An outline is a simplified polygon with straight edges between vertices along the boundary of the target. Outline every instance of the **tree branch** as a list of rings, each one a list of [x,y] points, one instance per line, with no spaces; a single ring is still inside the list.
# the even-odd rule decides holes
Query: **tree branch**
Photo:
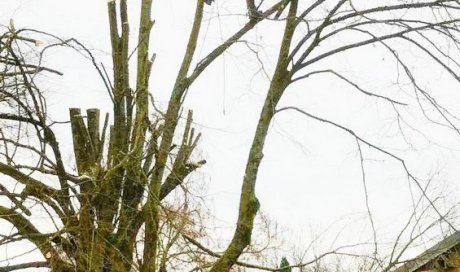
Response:
[[[36,262],[32,262],[19,264],[0,267],[0,272],[7,272],[17,270],[32,268],[41,268],[48,267],[50,266],[49,262],[45,261],[38,261]]]

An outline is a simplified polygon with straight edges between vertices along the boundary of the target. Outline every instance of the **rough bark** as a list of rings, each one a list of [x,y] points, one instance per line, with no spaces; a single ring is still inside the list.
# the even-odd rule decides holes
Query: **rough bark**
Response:
[[[232,239],[229,245],[222,255],[211,268],[210,272],[230,271],[243,251],[251,242],[251,238],[255,216],[257,215],[260,205],[255,193],[255,188],[258,170],[263,157],[263,149],[269,126],[275,113],[276,106],[288,84],[290,78],[287,70],[288,66],[288,59],[291,41],[294,32],[297,7],[297,1],[291,1],[289,12],[281,45],[276,69],[265,100],[259,119],[247,161],[240,197],[239,212],[235,231]]]

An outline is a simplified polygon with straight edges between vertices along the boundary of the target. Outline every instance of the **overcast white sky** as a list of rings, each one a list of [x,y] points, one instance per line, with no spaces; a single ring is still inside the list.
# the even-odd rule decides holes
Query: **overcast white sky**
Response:
[[[340,220],[330,234],[336,235],[343,225],[352,224],[349,229],[344,229],[344,241],[370,238],[358,150],[355,139],[338,129],[309,119],[293,112],[278,114],[271,127],[257,184],[257,193],[263,212],[279,224],[282,235],[291,243],[301,247],[310,241],[312,235],[320,234],[328,226]],[[268,82],[263,73],[257,73],[258,67],[255,56],[243,45],[239,44],[212,65],[189,91],[185,107],[194,110],[197,128],[204,135],[198,151],[208,162],[194,178],[206,184],[209,207],[215,216],[215,224],[231,231],[235,220],[245,161]],[[341,81],[320,75],[304,82],[293,84],[287,91],[281,102],[282,106],[296,106],[351,127],[368,139],[406,158],[410,169],[423,179],[433,176],[432,195],[443,193],[445,198],[440,204],[442,210],[454,204],[459,195],[460,159],[460,138],[448,129],[431,125],[416,112],[417,104],[409,105],[407,118],[431,140],[430,142],[416,132],[406,128],[406,132],[413,144],[412,151],[402,141],[398,132],[391,106],[384,101],[358,94]],[[106,1],[83,0],[77,1],[47,0],[0,0],[0,24],[7,25],[12,17],[16,28],[33,28],[46,31],[65,38],[75,37],[91,49],[96,57],[110,67],[109,39],[107,30]],[[193,13],[194,1],[155,1],[153,17],[156,21],[152,38],[152,51],[157,53],[151,81],[151,91],[163,109],[169,96],[184,49]],[[43,85],[49,96],[50,110],[55,120],[67,120],[68,107],[97,108],[110,112],[109,98],[98,76],[88,61],[70,50],[56,49],[48,55],[47,65],[66,73],[62,78],[51,77]],[[388,239],[400,229],[402,221],[411,210],[411,189],[417,194],[413,183],[410,187],[399,163],[363,146],[370,204],[379,236],[383,240]],[[369,47],[338,56],[323,65],[349,75],[369,89],[382,94],[397,94],[398,98],[405,99],[399,92],[401,86],[396,86],[396,62],[379,47]],[[206,40],[198,49],[202,56],[244,22],[244,17],[235,15],[241,12],[242,6],[233,1],[216,0],[216,4],[205,9],[207,20],[203,28]],[[408,48],[404,51],[423,82],[424,86],[432,90],[440,101],[460,113],[459,87],[447,75],[418,53]],[[273,70],[280,33],[274,24],[268,23],[257,28],[247,38],[262,45],[261,55],[269,73]],[[58,131],[66,145],[67,157],[71,154],[68,127]],[[5,250],[0,250],[0,261],[6,259]],[[137,31],[134,21],[132,31]]]

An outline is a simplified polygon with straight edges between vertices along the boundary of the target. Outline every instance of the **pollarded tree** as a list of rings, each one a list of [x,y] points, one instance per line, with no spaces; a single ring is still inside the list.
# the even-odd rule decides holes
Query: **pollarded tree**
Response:
[[[291,84],[322,74],[337,78],[363,95],[379,99],[393,107],[397,120],[401,121],[401,109],[411,103],[418,105],[427,119],[457,131],[456,118],[421,86],[404,58],[404,52],[394,41],[416,49],[458,80],[458,62],[454,53],[441,50],[433,41],[433,35],[442,36],[439,40],[458,46],[459,2],[454,0],[377,2],[342,0],[316,0],[246,1],[246,20],[243,26],[198,61],[197,50],[205,10],[213,1],[197,0],[194,18],[183,58],[178,70],[166,111],[151,112],[156,93],[149,93],[149,79],[155,57],[149,50],[151,32],[153,24],[151,17],[152,0],[142,0],[137,44],[130,44],[130,24],[127,0],[111,0],[107,2],[113,71],[111,76],[92,59],[108,90],[113,107],[112,118],[106,117],[101,123],[99,109],[89,109],[84,115],[80,109],[68,109],[74,150],[75,172],[66,166],[55,131],[56,124],[47,114],[45,96],[34,79],[43,72],[59,73],[41,65],[41,53],[35,63],[30,61],[23,48],[35,40],[30,36],[47,34],[29,30],[16,30],[13,26],[1,36],[0,59],[2,66],[0,85],[2,158],[0,173],[23,185],[13,190],[2,181],[0,189],[10,202],[10,206],[0,206],[0,216],[15,227],[16,233],[5,238],[6,242],[29,239],[48,260],[44,262],[13,267],[46,266],[55,271],[165,271],[180,260],[167,257],[188,253],[187,247],[192,246],[206,257],[188,254],[184,263],[194,263],[198,269],[216,272],[231,270],[235,265],[275,271],[279,269],[240,263],[238,259],[251,243],[254,220],[260,205],[255,192],[257,177],[270,124],[277,113],[293,110],[308,118],[330,125],[347,133],[356,140],[361,155],[361,147],[365,146],[399,162],[411,181],[426,193],[401,157],[366,139],[350,128],[297,107],[278,107],[278,103]],[[267,20],[283,25],[283,33],[279,35],[279,51],[257,124],[242,183],[238,217],[233,237],[221,255],[197,242],[196,220],[187,203],[168,204],[165,199],[170,193],[183,185],[185,179],[206,162],[193,154],[201,134],[194,131],[192,111],[188,111],[183,129],[179,130],[181,111],[187,90],[213,62],[234,44],[242,41],[253,28]],[[413,97],[393,97],[370,91],[328,66],[338,55],[370,45],[381,45],[394,58],[414,92]],[[28,218],[34,211],[30,206],[31,201],[39,202],[57,228],[54,233],[41,233]],[[63,40],[53,37],[54,43],[47,45],[42,52],[58,45],[75,47],[91,56],[76,40]],[[437,112],[439,121],[426,114],[428,106]],[[134,50],[138,58],[134,67],[129,59]],[[25,151],[33,155],[26,160],[20,155]],[[399,260],[389,260],[389,267]],[[301,267],[308,264],[300,263],[292,266]],[[181,140],[174,144],[177,133]]]

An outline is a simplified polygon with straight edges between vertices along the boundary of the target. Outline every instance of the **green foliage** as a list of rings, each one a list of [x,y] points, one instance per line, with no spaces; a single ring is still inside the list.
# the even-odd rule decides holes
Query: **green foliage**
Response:
[[[285,258],[287,257],[283,257],[281,260],[279,268],[280,268],[280,272],[291,272],[292,270],[293,269],[289,267],[290,265],[287,259]]]
[[[116,234],[109,234],[107,238],[108,239],[106,239],[109,244],[113,245],[117,244],[118,240],[119,240]]]

